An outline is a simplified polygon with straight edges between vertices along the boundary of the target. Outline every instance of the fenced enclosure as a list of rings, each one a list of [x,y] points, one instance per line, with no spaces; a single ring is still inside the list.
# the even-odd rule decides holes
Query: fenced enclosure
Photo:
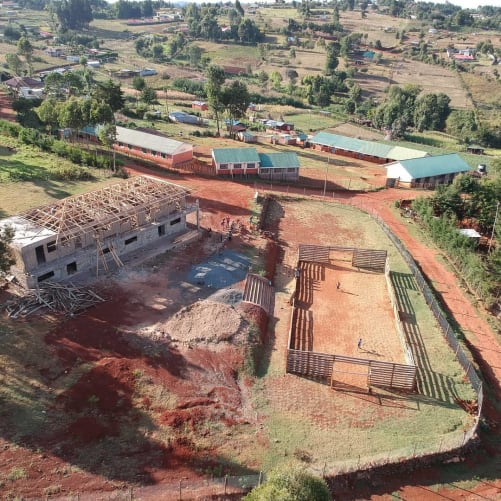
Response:
[[[312,349],[316,330],[311,327],[313,323],[311,319],[306,319],[298,307],[300,298],[306,298],[307,302],[313,302],[311,291],[305,291],[303,269],[305,263],[329,264],[331,251],[351,254],[351,265],[358,269],[366,269],[379,274],[388,269],[386,250],[363,249],[347,247],[309,245],[300,244],[298,251],[298,258],[295,290],[292,300],[292,310],[287,353],[286,372],[322,381],[334,387],[349,389],[350,385],[339,382],[339,374],[349,374],[358,379],[364,379],[368,389],[372,387],[379,387],[410,391],[415,390],[416,380],[416,367],[413,363],[405,364],[367,358],[350,356],[346,353],[333,353],[317,352]],[[404,338],[396,328],[405,358],[409,362],[408,350]],[[399,321],[394,308],[396,325]],[[307,342],[297,337],[309,338]],[[361,348],[362,338],[358,343],[358,348]],[[389,297],[395,293],[390,289]],[[304,330],[308,331],[306,335],[301,334]],[[391,283],[387,281],[387,286],[391,287]],[[342,285],[338,282],[337,289]]]

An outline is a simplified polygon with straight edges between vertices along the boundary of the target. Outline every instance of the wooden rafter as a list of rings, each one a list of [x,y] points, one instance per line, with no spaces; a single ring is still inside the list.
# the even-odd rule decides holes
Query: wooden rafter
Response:
[[[91,233],[95,234],[108,229],[114,223],[137,217],[138,213],[144,210],[149,213],[150,220],[154,220],[156,215],[162,207],[184,200],[190,190],[180,186],[146,176],[138,176],[104,188],[65,199],[55,203],[32,209],[20,215],[37,225],[53,231],[57,234],[57,241],[63,239],[67,240],[86,233]]]

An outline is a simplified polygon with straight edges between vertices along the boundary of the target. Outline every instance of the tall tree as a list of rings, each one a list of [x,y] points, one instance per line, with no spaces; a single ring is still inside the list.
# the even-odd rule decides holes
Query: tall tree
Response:
[[[125,102],[122,90],[120,84],[115,84],[110,78],[110,80],[103,82],[97,84],[94,88],[92,95],[95,99],[103,101],[107,103],[111,108],[113,112],[115,112],[123,108]]]
[[[216,121],[217,129],[217,135],[220,136],[220,115],[224,109],[224,106],[222,102],[222,88],[225,81],[225,73],[222,67],[216,65],[212,65],[207,68],[207,70],[205,74],[207,81],[205,85],[205,89],[208,99],[209,108],[213,111]]]
[[[24,61],[21,60],[17,54],[11,53],[7,53],[5,56],[7,67],[17,76],[21,76],[23,69],[25,65]]]
[[[54,10],[59,22],[60,28],[62,31],[66,31],[70,29],[75,30],[80,30],[88,26],[93,19],[91,4],[89,0],[59,0],[54,3]]]
[[[46,126],[49,131],[50,131],[56,128],[59,122],[59,110],[60,102],[53,98],[47,97],[41,104],[35,111],[38,115],[40,119]]]
[[[442,130],[445,128],[446,120],[449,115],[450,111],[449,103],[451,98],[443,93],[430,93],[418,97],[415,102],[414,115],[414,125],[419,131],[428,130]]]
[[[14,233],[13,229],[9,227],[4,227],[6,228],[0,229],[0,276],[6,275],[9,271],[11,266],[15,264],[15,260],[13,256],[9,245],[14,237]]]
[[[329,42],[326,47],[326,60],[325,71],[327,75],[330,75],[337,67],[339,63],[338,57],[340,48],[338,43]]]
[[[231,84],[223,89],[222,96],[222,101],[227,111],[230,122],[230,135],[234,134],[232,129],[234,121],[244,116],[250,103],[250,96],[247,87],[243,82],[234,79]]]
[[[117,132],[116,131],[116,125],[109,123],[100,128],[98,135],[99,139],[109,150],[112,154],[112,168],[113,172],[116,172],[116,151],[113,147],[116,141]]]
[[[86,113],[83,113],[81,102],[74,98],[72,98],[67,101],[63,103],[59,109],[59,115],[58,119],[59,123],[62,127],[69,128],[73,137],[74,130],[77,130],[86,125]]]
[[[18,54],[22,55],[25,59],[28,67],[28,75],[30,76],[32,75],[33,67],[32,62],[33,64],[33,54],[34,50],[33,46],[30,41],[26,36],[22,36],[19,40],[17,46]]]
[[[235,0],[235,9],[239,14],[239,15],[243,17],[245,13],[243,8],[239,0]]]

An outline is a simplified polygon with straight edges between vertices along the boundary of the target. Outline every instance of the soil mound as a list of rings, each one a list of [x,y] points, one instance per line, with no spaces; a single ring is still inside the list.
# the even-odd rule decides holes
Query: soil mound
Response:
[[[248,324],[240,314],[229,304],[214,301],[206,300],[197,302],[184,308],[174,315],[165,325],[165,329],[171,340],[179,342],[190,343],[194,342],[201,343],[218,343],[231,340],[236,336],[245,332],[248,328]]]

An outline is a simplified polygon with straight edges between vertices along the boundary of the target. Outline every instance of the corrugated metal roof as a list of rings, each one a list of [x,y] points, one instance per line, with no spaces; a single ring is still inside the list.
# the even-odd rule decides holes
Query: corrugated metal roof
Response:
[[[298,157],[296,153],[292,152],[285,152],[283,153],[270,153],[272,154],[259,153],[260,163],[262,168],[283,168],[294,167],[299,168],[300,166]]]
[[[391,163],[386,165],[392,165],[399,164],[415,179],[438,176],[446,174],[464,172],[471,170],[469,165],[456,153],[412,159]]]
[[[213,157],[216,164],[227,163],[247,163],[254,162],[258,163],[260,159],[256,149],[254,148],[220,148],[218,149],[213,149]]]
[[[390,152],[390,156],[386,157],[395,160],[406,160],[414,158],[422,158],[428,156],[430,156],[428,152],[420,150],[411,149],[399,146],[393,146]]]
[[[116,140],[119,142],[161,153],[169,154],[170,155],[193,149],[192,145],[187,144],[173,139],[144,132],[117,126],[116,129]]]
[[[319,132],[308,141],[311,143],[318,144],[344,150],[386,159],[399,160],[404,160],[414,158],[418,158],[426,156],[427,152],[420,150],[416,150],[399,146],[395,146],[377,142],[357,139],[325,132]]]

